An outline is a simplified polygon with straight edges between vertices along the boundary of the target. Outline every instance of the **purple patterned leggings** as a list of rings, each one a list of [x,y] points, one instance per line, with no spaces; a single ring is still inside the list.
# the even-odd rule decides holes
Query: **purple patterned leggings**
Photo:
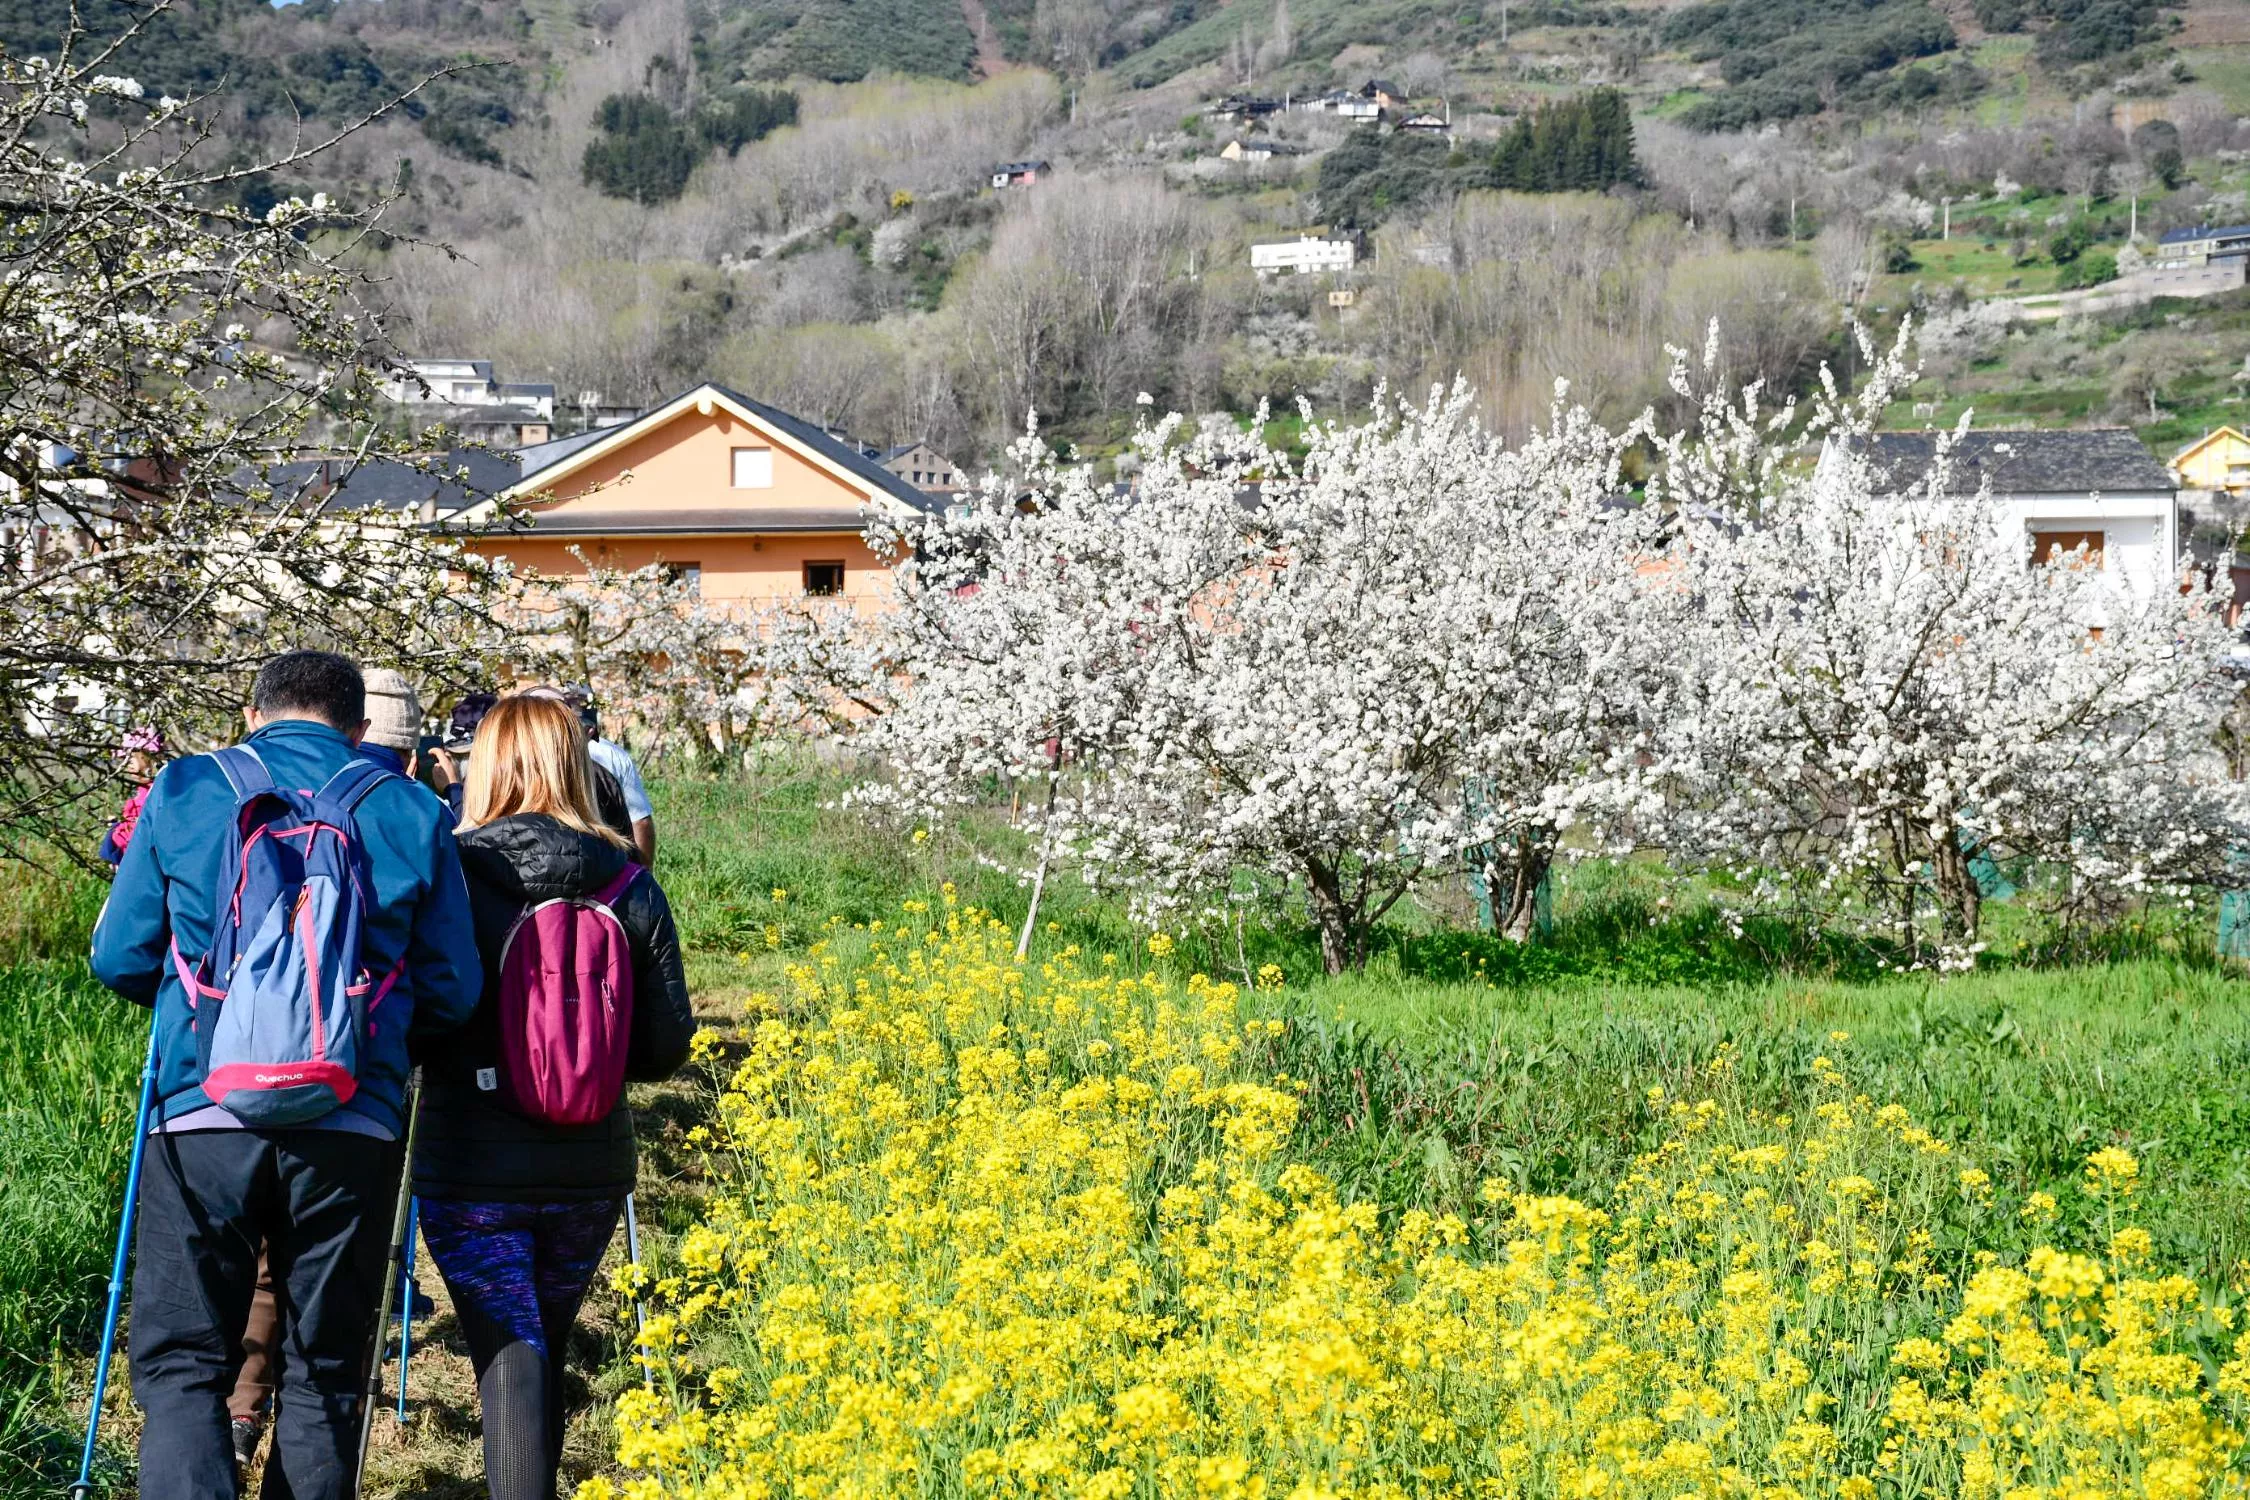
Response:
[[[622,1200],[556,1204],[529,1204],[420,1198],[418,1205],[422,1236],[458,1307],[465,1302],[485,1321],[545,1355],[550,1354],[548,1329],[569,1327],[614,1232],[622,1207]]]
[[[541,1205],[422,1198],[419,1202],[421,1233],[455,1303],[457,1317],[477,1376],[483,1417],[487,1491],[492,1500],[555,1500],[564,1435],[564,1386],[562,1367],[571,1328],[620,1215],[623,1200]]]

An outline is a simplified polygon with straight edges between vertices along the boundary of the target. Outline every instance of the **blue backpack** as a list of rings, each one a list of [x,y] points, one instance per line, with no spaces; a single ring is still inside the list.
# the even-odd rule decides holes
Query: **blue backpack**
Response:
[[[307,1123],[350,1101],[358,1088],[357,1069],[378,1008],[404,968],[403,956],[377,984],[362,963],[362,934],[369,875],[355,820],[356,806],[391,773],[366,761],[352,760],[314,794],[279,789],[254,749],[237,745],[212,754],[235,791],[236,802],[225,869],[233,873],[226,887],[215,893],[213,947],[193,968],[173,943],[171,956],[190,1001],[205,1094],[251,1127],[284,1127]]]

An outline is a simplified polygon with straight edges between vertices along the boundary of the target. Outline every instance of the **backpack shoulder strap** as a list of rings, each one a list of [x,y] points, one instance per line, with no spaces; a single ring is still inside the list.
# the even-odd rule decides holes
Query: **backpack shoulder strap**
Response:
[[[381,782],[393,776],[392,772],[369,761],[355,757],[338,770],[320,789],[314,800],[332,802],[346,812],[354,812],[361,801]]]
[[[629,859],[620,873],[591,896],[591,900],[600,905],[613,908],[637,879],[644,873],[644,867]]]
[[[209,754],[226,777],[238,801],[275,790],[275,783],[255,750],[246,744],[219,748]]]

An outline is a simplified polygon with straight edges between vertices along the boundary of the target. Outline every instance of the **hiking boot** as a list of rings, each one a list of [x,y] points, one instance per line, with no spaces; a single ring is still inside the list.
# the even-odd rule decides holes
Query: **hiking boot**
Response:
[[[403,1290],[398,1306],[394,1308],[392,1315],[394,1319],[404,1315],[417,1322],[424,1321],[436,1312],[436,1304],[419,1286],[414,1280],[406,1279],[403,1284]]]
[[[263,1430],[263,1424],[256,1418],[234,1418],[230,1425],[232,1443],[236,1464],[245,1470],[255,1462]]]

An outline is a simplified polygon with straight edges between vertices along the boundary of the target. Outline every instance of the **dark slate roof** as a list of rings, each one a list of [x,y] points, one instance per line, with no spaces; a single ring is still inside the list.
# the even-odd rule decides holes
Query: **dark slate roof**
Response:
[[[2159,245],[2214,238],[2250,237],[2250,224],[2216,227],[2204,225],[2168,231],[2161,235],[2158,241]]]
[[[992,170],[996,173],[1006,173],[1011,175],[1027,171],[1045,171],[1050,169],[1048,162],[1043,159],[999,164]]]
[[[1405,90],[1385,79],[1377,78],[1368,81],[1359,92],[1364,97],[1373,97],[1377,92],[1398,98],[1408,97]]]
[[[553,398],[557,388],[551,383],[533,383],[511,382],[500,384],[499,389],[503,395],[510,395]]]
[[[539,444],[526,445],[515,450],[513,455],[518,462],[519,477],[536,472],[601,439],[625,424],[616,424],[608,427],[594,428]]]
[[[416,420],[425,428],[440,425],[462,430],[516,428],[528,421],[539,422],[546,420],[527,416],[525,407],[493,403],[417,403],[415,410]]]
[[[459,449],[418,463],[390,458],[376,458],[355,464],[349,456],[295,460],[274,465],[266,473],[266,482],[282,499],[299,494],[327,496],[324,509],[377,507],[394,511],[417,510],[433,499],[440,515],[449,514],[486,499],[515,483],[518,469],[513,455],[474,449]],[[235,481],[246,489],[257,482],[257,475],[245,470]]]
[[[565,511],[545,516],[532,514],[533,527],[539,534],[555,536],[594,535],[688,535],[861,532],[866,522],[860,507],[821,507],[651,510],[596,512]]]
[[[924,512],[932,508],[930,497],[859,450],[856,445],[842,440],[820,427],[721,385],[708,386],[802,445],[866,481],[867,485]],[[522,450],[521,479],[527,481],[592,443],[629,431],[656,414],[671,409],[682,397],[673,397],[633,421]]]
[[[1950,488],[1956,494],[1974,494],[1988,478],[1995,494],[2055,494],[2171,492],[2176,486],[2170,471],[2126,428],[2084,430],[1981,431],[1965,434],[1954,448]],[[1928,472],[1940,434],[1931,432],[1873,434],[1868,443],[1879,485],[1900,491]]]

